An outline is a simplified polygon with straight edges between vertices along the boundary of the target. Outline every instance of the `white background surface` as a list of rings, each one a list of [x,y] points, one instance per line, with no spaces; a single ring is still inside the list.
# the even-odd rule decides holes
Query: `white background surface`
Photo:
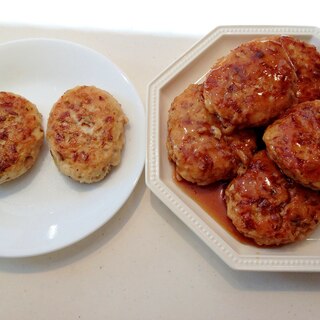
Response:
[[[131,32],[140,32],[152,34],[156,33],[178,35],[203,35],[218,25],[261,24],[273,25],[277,24],[286,25],[317,25],[319,18],[318,2],[309,0],[288,2],[279,0],[260,1],[246,0],[241,1],[235,0],[217,0],[198,0],[194,1],[170,0],[155,1],[139,0],[132,1],[126,0],[109,1],[105,0],[57,0],[53,1],[43,0],[11,0],[1,2],[0,22],[35,25],[41,26],[46,25],[60,27],[82,28],[104,30]]]
[[[58,252],[33,258],[15,259],[0,259],[0,319],[95,319],[317,319],[319,315],[319,303],[320,273],[261,273],[233,271],[228,267],[178,220],[146,187],[142,176],[136,189],[125,205],[111,221],[89,237],[75,245]],[[178,57],[198,39],[216,26],[230,24],[246,24],[319,25],[316,2],[306,1],[288,4],[280,1],[257,2],[241,1],[197,1],[192,3],[167,1],[158,2],[130,1],[107,2],[102,6],[100,1],[41,1],[13,1],[1,3],[0,20],[0,41],[31,37],[52,37],[74,41],[92,48],[108,56],[124,71],[135,85],[144,102],[147,84],[170,63]]]

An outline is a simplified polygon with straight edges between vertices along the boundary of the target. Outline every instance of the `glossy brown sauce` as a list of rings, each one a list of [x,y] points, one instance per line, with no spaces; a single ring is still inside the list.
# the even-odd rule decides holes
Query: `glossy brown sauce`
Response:
[[[253,245],[257,246],[256,245],[253,240],[245,237],[237,231],[231,221],[227,216],[226,211],[226,205],[224,199],[224,193],[227,183],[223,182],[217,183],[207,186],[199,186],[186,181],[185,180],[179,181],[175,178],[172,180],[174,180],[178,187],[198,204],[204,210],[231,235],[236,239],[242,243]]]

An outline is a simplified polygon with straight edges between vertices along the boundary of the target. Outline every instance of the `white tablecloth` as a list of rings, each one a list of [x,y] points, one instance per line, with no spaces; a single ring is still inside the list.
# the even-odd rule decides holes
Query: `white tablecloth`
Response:
[[[17,319],[33,320],[82,319],[98,320],[107,319],[235,319],[315,319],[319,317],[319,303],[320,273],[289,273],[242,272],[232,270],[226,265],[165,206],[146,187],[143,173],[136,188],[123,208],[103,227],[82,241],[61,251],[37,257],[16,259],[0,259],[0,319],[6,320]],[[200,37],[164,36],[160,35],[80,30],[1,26],[0,31],[0,42],[28,37],[51,37],[74,41],[92,48],[106,55],[124,71],[136,87],[143,101],[146,102],[147,85],[155,76],[193,44]]]

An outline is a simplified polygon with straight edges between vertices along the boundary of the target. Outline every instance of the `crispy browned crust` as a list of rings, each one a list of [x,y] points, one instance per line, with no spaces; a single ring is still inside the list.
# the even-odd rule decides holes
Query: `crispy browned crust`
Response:
[[[178,179],[182,178],[200,185],[204,185],[221,180],[229,179],[238,174],[226,189],[228,215],[238,230],[261,245],[280,245],[293,242],[303,238],[318,225],[320,210],[320,193],[310,189],[320,190],[320,55],[315,46],[288,36],[272,36],[251,41],[241,45],[217,61],[207,75],[203,85],[190,85],[182,94],[175,98],[169,111],[167,148],[170,160],[174,162]],[[241,132],[243,128],[258,127],[258,137],[268,124],[269,125],[263,137],[270,159],[264,150],[254,156],[252,162],[248,165],[255,147],[253,136],[248,132]],[[315,99],[319,101],[304,102]],[[306,103],[297,106],[301,101]],[[247,134],[245,139],[241,134]],[[246,143],[240,144],[246,139]]]
[[[290,243],[305,238],[318,224],[320,213],[320,194],[317,192],[299,185],[285,177],[276,166],[268,157],[264,150],[257,153],[253,158],[248,168],[244,173],[233,180],[226,189],[227,214],[239,232],[253,239],[258,245],[278,245]]]
[[[20,176],[26,172],[32,167],[36,160],[41,146],[43,142],[43,132],[41,124],[41,116],[35,105],[26,99],[16,94],[7,92],[0,92],[0,184],[12,180]]]
[[[308,187],[315,189],[320,190],[320,100],[316,100],[311,102],[305,102],[297,105],[288,111],[286,115],[276,121],[267,128],[264,134],[263,139],[266,145],[268,153],[271,158],[283,171],[287,175],[296,181]]]
[[[121,153],[125,140],[125,136],[124,129],[127,119],[116,99],[105,91],[92,86],[78,86],[66,92],[57,102],[52,109],[48,121],[47,134],[47,138],[51,153],[60,171],[64,174],[80,182],[89,183],[95,182],[104,178],[113,166],[120,164]]]
[[[204,83],[204,90],[205,104],[209,112],[217,114],[221,121],[225,124],[230,124],[238,128],[253,127],[267,124],[295,102],[295,90],[296,75],[289,59],[278,38],[272,39],[260,39],[242,44],[234,50],[216,65],[212,68]]]
[[[223,133],[222,127],[215,115],[209,113],[204,106],[203,91],[203,85],[190,85],[184,92],[175,98],[169,111],[168,120],[168,131],[167,146],[169,157],[175,164],[176,171],[178,179],[182,178],[188,181],[201,185],[206,185],[221,180],[232,178],[236,173],[240,166],[249,162],[256,148],[255,135],[252,131],[239,131],[229,136]]]
[[[297,88],[296,95],[298,99],[298,102],[302,102],[320,99],[320,55],[315,46],[300,40],[287,36],[280,36],[281,42],[289,57],[293,65],[295,72],[297,76]]]

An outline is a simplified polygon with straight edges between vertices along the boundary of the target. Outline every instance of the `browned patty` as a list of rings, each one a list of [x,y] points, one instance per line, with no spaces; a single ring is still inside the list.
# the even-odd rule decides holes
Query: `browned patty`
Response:
[[[320,99],[320,54],[317,50],[316,47],[310,44],[288,36],[280,36],[281,42],[289,57],[293,65],[295,72],[297,76],[297,88],[296,95],[298,99],[298,102],[310,101],[313,100]]]
[[[120,164],[121,153],[125,140],[125,134],[124,129],[127,119],[120,106],[114,97],[105,91],[93,86],[78,86],[66,92],[57,102],[52,109],[48,121],[47,134],[47,138],[51,153],[60,171],[64,174],[80,182],[89,183],[95,182],[104,178],[109,172],[112,167]]]
[[[267,128],[264,134],[263,139],[266,145],[269,156],[274,160],[284,173],[296,181],[308,187],[315,189],[320,190],[320,100],[316,100],[311,102],[305,102],[297,105],[288,111],[286,115],[276,121]]]
[[[287,55],[280,42],[276,39],[260,39],[242,44],[214,66],[209,73],[204,83],[204,90],[205,104],[209,112],[216,114],[225,126],[231,125],[239,128],[252,127],[266,125],[296,101],[295,95],[296,87],[295,88],[296,75]]]
[[[36,160],[43,142],[43,131],[41,123],[41,116],[35,105],[26,99],[16,94],[7,92],[0,92],[0,184],[14,179],[20,176],[26,172],[32,167]]]
[[[266,151],[263,150],[255,154],[247,170],[241,175],[232,180],[226,190],[227,214],[239,232],[248,237],[253,239],[258,245],[278,245],[290,243],[305,238],[318,224],[320,213],[320,195],[318,192],[305,188],[289,179],[284,176],[277,167],[268,157]]]
[[[178,180],[182,178],[193,183],[201,185],[206,185],[221,180],[232,178],[236,173],[240,166],[249,162],[256,148],[255,135],[252,131],[240,131],[228,136],[223,134],[220,123],[217,119],[215,115],[209,113],[204,106],[203,89],[203,85],[190,85],[184,92],[175,98],[169,111],[168,124],[168,131],[167,146],[169,157],[175,164],[176,171]]]

